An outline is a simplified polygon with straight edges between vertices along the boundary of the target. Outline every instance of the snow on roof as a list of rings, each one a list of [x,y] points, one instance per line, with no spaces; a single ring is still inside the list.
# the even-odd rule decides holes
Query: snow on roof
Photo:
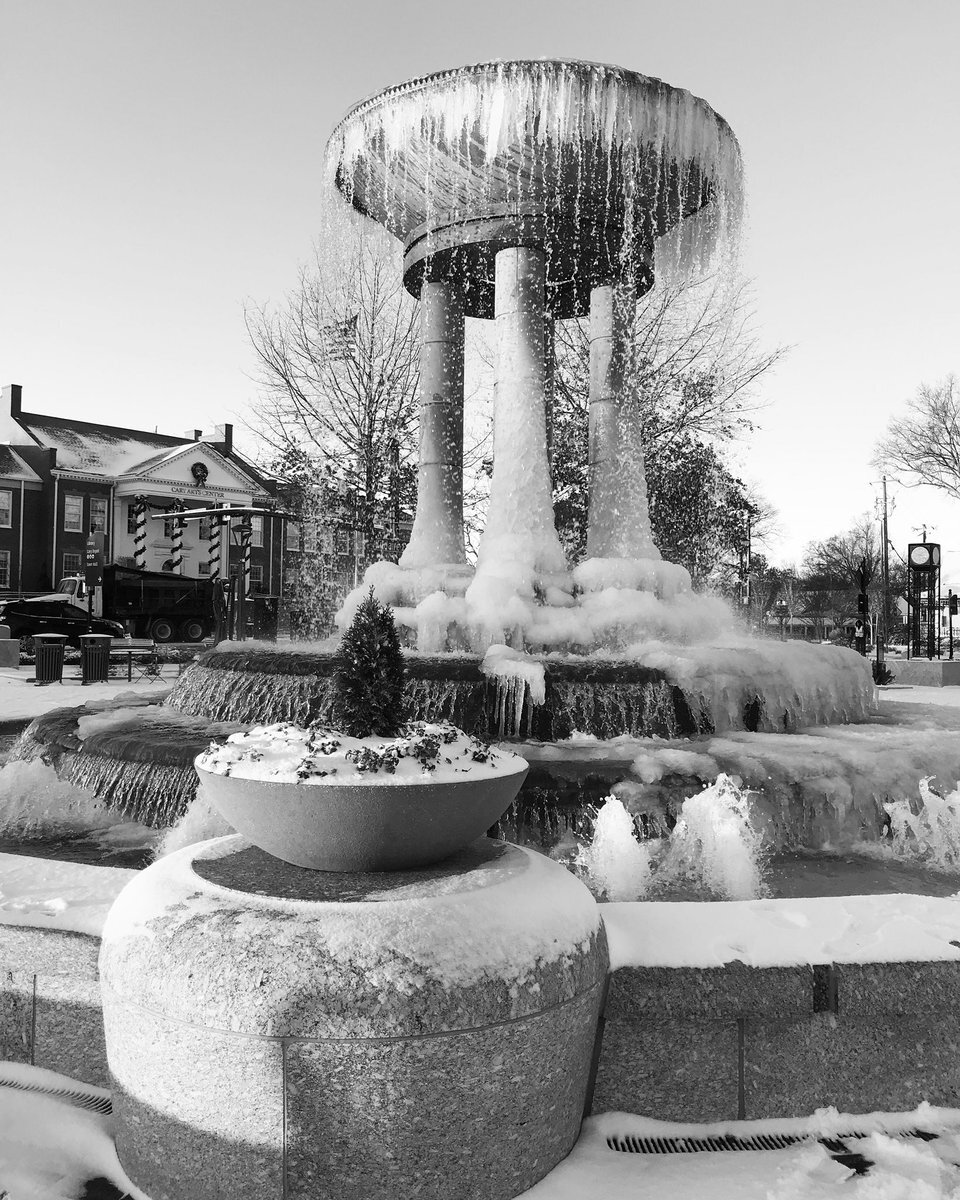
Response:
[[[39,482],[40,478],[37,474],[11,446],[5,445],[0,445],[0,478],[7,479],[24,480],[28,482]]]
[[[134,465],[173,448],[178,449],[191,444],[190,439],[41,415],[23,414],[20,422],[43,446],[57,449],[57,466],[62,469],[114,476],[128,473]]]

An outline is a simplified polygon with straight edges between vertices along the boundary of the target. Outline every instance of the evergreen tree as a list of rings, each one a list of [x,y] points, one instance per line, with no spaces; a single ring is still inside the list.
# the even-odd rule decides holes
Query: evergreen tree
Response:
[[[378,602],[371,588],[342,639],[336,668],[332,678],[331,717],[336,730],[354,737],[378,736],[387,737],[396,736],[401,731],[404,717],[403,687],[405,670],[400,644],[391,609]]]

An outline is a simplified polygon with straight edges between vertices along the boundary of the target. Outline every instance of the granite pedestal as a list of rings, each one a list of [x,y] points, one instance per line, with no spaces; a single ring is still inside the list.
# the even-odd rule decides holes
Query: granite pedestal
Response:
[[[100,959],[107,1051],[114,1096],[118,1151],[129,1176],[154,1200],[337,1198],[351,1200],[403,1197],[508,1200],[531,1186],[569,1152],[577,1137],[585,1104],[607,962],[606,942],[597,906],[587,890],[563,868],[532,852],[484,839],[436,867],[414,872],[343,874],[292,868],[232,836],[186,849],[144,870],[120,895],[107,920]]]

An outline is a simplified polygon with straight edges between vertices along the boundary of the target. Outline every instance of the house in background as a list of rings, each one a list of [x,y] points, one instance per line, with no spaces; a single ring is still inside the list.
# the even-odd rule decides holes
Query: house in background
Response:
[[[180,437],[24,411],[20,384],[4,387],[0,419],[0,591],[36,593],[54,589],[61,578],[83,570],[87,534],[93,530],[104,534],[106,561],[135,565],[136,505],[145,501],[148,516],[142,566],[148,570],[171,570],[176,506],[188,509],[236,506],[276,507],[275,485],[233,447],[232,425],[220,425],[208,436],[195,429]],[[218,573],[225,578],[240,567],[240,552],[220,530],[204,520],[182,524],[182,573],[196,578]],[[279,599],[282,593],[283,523],[279,517],[254,518],[251,542],[251,589],[254,594]]]

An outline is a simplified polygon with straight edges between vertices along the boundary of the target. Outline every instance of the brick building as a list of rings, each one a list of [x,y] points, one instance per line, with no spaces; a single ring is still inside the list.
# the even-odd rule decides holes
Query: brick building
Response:
[[[92,530],[105,534],[106,561],[135,565],[136,506],[145,505],[148,516],[141,565],[148,570],[171,570],[176,508],[239,506],[276,507],[274,484],[234,448],[231,424],[218,426],[210,436],[195,429],[180,437],[24,411],[20,385],[5,386],[0,414],[0,593],[36,593],[54,589],[61,578],[82,571],[87,533]],[[224,536],[218,548],[218,535],[206,521],[189,521],[182,527],[182,574],[193,576],[215,574],[218,551],[220,574],[224,577],[239,566],[239,550]],[[283,521],[269,516],[253,520],[251,577],[253,593],[280,599],[283,586]]]

